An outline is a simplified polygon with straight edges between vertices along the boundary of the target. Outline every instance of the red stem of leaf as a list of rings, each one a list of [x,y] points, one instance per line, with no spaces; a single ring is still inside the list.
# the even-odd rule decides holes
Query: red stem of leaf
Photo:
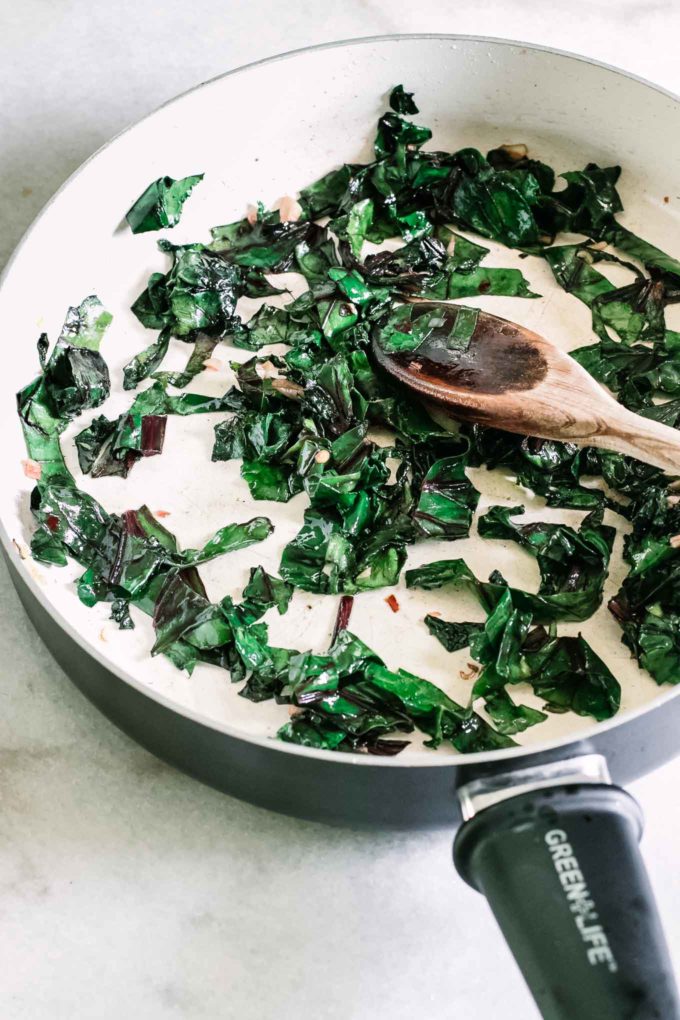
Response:
[[[339,633],[347,628],[352,611],[354,600],[353,596],[342,596],[340,601],[331,643],[331,645],[334,645]]]

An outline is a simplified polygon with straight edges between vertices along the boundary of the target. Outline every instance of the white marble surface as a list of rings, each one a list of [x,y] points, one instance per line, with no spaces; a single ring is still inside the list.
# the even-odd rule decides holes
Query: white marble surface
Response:
[[[167,1018],[249,1020],[367,1020],[372,1016],[530,1020],[536,1013],[482,899],[453,878],[448,833],[391,835],[334,830],[265,813],[210,791],[161,764],[121,735],[77,693],[32,632],[2,568],[0,575],[0,842],[0,1014],[3,1020],[163,1020]],[[0,262],[4,262],[27,224],[64,178],[106,138],[177,92],[238,64],[289,48],[336,38],[400,31],[442,31],[487,34],[550,44],[618,64],[680,92],[680,65],[677,58],[680,6],[675,0],[541,0],[417,1],[349,0],[334,6],[295,0],[283,7],[272,0],[141,3],[94,0],[0,0]],[[680,963],[680,876],[677,870],[679,765],[675,764],[634,785],[647,816],[646,854],[674,955]]]

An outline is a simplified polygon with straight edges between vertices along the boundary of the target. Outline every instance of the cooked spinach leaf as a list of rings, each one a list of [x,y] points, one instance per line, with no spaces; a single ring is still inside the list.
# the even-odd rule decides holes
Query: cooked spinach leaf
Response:
[[[43,334],[37,343],[42,372],[39,376],[16,396],[28,455],[38,465],[42,480],[59,479],[69,482],[71,478],[62,454],[59,437],[70,421],[84,411],[99,406],[111,392],[108,368],[98,349],[112,317],[103,307],[96,296],[89,296],[77,307],[69,308],[60,336],[48,359],[48,338]]]
[[[200,335],[196,340],[184,370],[180,372],[156,372],[153,377],[177,388],[185,387],[199,374],[203,371],[206,363],[211,357],[216,346],[219,341],[215,338]]]
[[[133,234],[173,227],[179,222],[183,206],[193,189],[203,178],[203,173],[176,180],[168,176],[162,177],[150,184],[125,215]]]
[[[600,589],[595,595],[592,588],[572,591],[568,588],[554,592],[532,594],[512,587],[495,571],[486,583],[477,579],[463,559],[436,561],[406,572],[405,578],[407,587],[431,590],[450,585],[456,588],[467,588],[476,596],[487,612],[493,610],[506,593],[510,593],[516,607],[531,614],[538,622],[547,622],[555,620],[584,620],[591,616],[601,597]]]
[[[394,87],[390,95],[389,101],[392,109],[398,114],[413,115],[418,114],[419,111],[413,99],[413,93],[407,93],[401,84]]]
[[[260,618],[269,608],[276,607],[280,615],[287,611],[294,590],[293,586],[266,572],[262,566],[251,568],[249,581],[243,591],[244,602],[240,605],[241,614],[252,622]]]
[[[397,306],[390,314],[382,326],[378,335],[379,344],[386,353],[392,354],[418,350],[425,342],[449,350],[464,351],[468,349],[477,323],[479,313],[478,309],[455,305],[451,310],[437,306],[407,304]]]
[[[582,509],[594,509],[603,505],[620,511],[621,505],[598,489],[587,487],[580,482],[583,477],[602,474],[601,453],[588,448],[583,449],[573,444],[520,436],[477,425],[463,428],[471,443],[470,466],[484,465],[490,470],[499,467],[507,469],[521,485],[544,497],[549,506]]]
[[[132,310],[143,325],[168,331],[170,335],[189,340],[194,339],[200,333],[215,337],[226,336],[229,330],[240,326],[240,320],[235,314],[236,303],[243,290],[243,274],[239,268],[201,244],[195,244],[177,247],[167,242],[159,242],[159,247],[171,256],[173,264],[167,275],[152,274],[146,288],[132,306]]]
[[[529,706],[516,704],[505,689],[500,689],[491,693],[486,697],[484,705],[487,713],[494,723],[498,732],[504,734],[514,734],[519,733],[532,726],[544,721],[546,717],[544,713]]]
[[[636,410],[650,404],[656,391],[674,395],[680,392],[680,344],[676,333],[665,328],[665,307],[680,297],[680,278],[663,277],[654,268],[647,277],[635,266],[608,252],[596,249],[586,243],[548,248],[544,253],[558,282],[591,308],[593,328],[600,342],[577,349],[572,354],[594,377],[618,394],[623,403]],[[633,278],[629,284],[617,288],[594,267],[600,262],[617,264],[629,270]]]
[[[454,456],[438,459],[429,469],[422,483],[418,503],[414,513],[414,517],[419,528],[426,536],[442,538],[460,538],[468,535],[472,521],[479,499],[479,494],[465,474],[467,451]]]
[[[618,710],[620,699],[620,686],[611,673],[582,637],[557,637],[554,631],[546,632],[543,627],[531,628],[533,617],[531,608],[514,589],[506,588],[494,606],[487,608],[488,616],[483,628],[471,633],[470,649],[472,657],[482,665],[482,671],[474,682],[471,699],[484,698],[485,708],[501,733],[513,734],[545,720],[545,714],[528,706],[515,704],[505,688],[507,684],[529,683],[537,695],[545,700],[545,709],[555,712],[571,710],[583,715],[590,715],[599,720],[608,718]]]
[[[460,623],[445,621],[429,613],[423,620],[431,634],[436,637],[446,650],[452,652],[460,650],[469,646],[472,635],[482,629],[484,625],[477,623]]]
[[[162,452],[168,414],[186,415],[238,409],[240,405],[238,390],[218,398],[186,393],[176,396],[168,394],[163,384],[158,381],[137,395],[127,412],[123,412],[117,419],[110,420],[103,416],[95,418],[90,425],[75,437],[81,471],[95,478],[110,475],[126,477],[133,465],[141,458],[156,455]]]
[[[161,363],[167,353],[170,339],[170,334],[167,329],[163,329],[156,340],[131,360],[124,368],[124,386],[126,390],[136,388],[140,382],[149,377]]]
[[[89,604],[114,596],[132,598],[142,595],[150,582],[157,574],[176,567],[196,566],[218,556],[263,540],[272,532],[272,524],[265,518],[255,518],[245,524],[233,524],[222,528],[200,549],[179,550],[173,536],[156,521],[146,507],[119,515],[109,515],[94,498],[76,488],[73,483],[59,481],[48,483],[39,482],[32,494],[31,509],[39,524],[48,531],[55,541],[60,540],[66,552],[88,568],[80,583],[79,594]]]
[[[110,393],[110,380],[107,365],[98,350],[105,331],[111,321],[111,315],[103,309],[97,298],[93,296],[88,298],[77,308],[70,308],[60,336],[43,370],[43,382],[46,401],[55,417],[69,420],[88,409],[98,407]]]
[[[279,572],[285,580],[303,590],[325,594],[345,593],[350,594],[395,584],[406,559],[406,544],[413,532],[412,520],[402,511],[400,496],[372,497],[362,491],[337,499],[337,510],[323,513],[314,505],[305,511],[303,527],[295,538],[284,548]]]
[[[680,529],[680,502],[663,487],[646,485],[636,496],[629,509],[633,532],[625,540],[624,555],[631,568],[620,589],[608,606],[622,628],[624,642],[631,650],[643,668],[647,669],[658,683],[676,683],[680,681],[680,645],[678,622],[680,599],[680,543],[677,539]]]
[[[538,183],[532,174],[514,170],[495,170],[476,150],[466,150],[461,160],[461,177],[454,194],[452,211],[456,220],[483,236],[495,239],[511,247],[521,247],[534,244],[539,240],[540,232],[532,207],[538,204],[541,192]]]
[[[80,466],[83,473],[98,477],[109,475],[118,475],[126,477],[134,463],[141,458],[160,454],[163,448],[166,420],[166,416],[124,414],[114,421],[110,421],[103,416],[94,419],[90,426],[75,438]]]
[[[525,655],[531,673],[529,679],[536,694],[544,699],[546,710],[553,712],[564,712],[568,710],[600,720],[608,719],[618,711],[620,704],[620,685],[608,668],[582,637],[555,636],[538,627],[527,639]]]
[[[404,744],[385,746],[384,736],[397,731],[409,733],[416,727],[429,736],[428,744],[434,748],[446,740],[460,750],[471,751],[511,746],[513,741],[494,730],[471,710],[460,706],[434,685],[402,670],[395,672],[388,670],[372,650],[347,630],[342,630],[327,653],[320,655],[305,653],[291,659],[289,674],[290,698],[301,709],[278,733],[282,739],[311,746],[348,750],[366,750],[370,753],[396,753]]]
[[[603,511],[600,507],[586,516],[578,532],[566,525],[541,522],[514,524],[511,518],[524,512],[524,506],[511,507],[493,506],[479,521],[479,535],[484,537],[516,541],[536,558],[542,576],[538,594],[542,596],[574,596],[573,600],[565,598],[564,603],[578,619],[584,619],[595,611],[600,604],[616,529],[602,523]]]

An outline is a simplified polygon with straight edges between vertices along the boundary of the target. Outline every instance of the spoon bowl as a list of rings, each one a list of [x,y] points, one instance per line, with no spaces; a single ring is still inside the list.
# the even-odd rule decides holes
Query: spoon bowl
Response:
[[[574,359],[530,329],[481,310],[467,333],[456,328],[463,306],[442,302],[417,301],[411,321],[399,324],[406,336],[421,315],[430,313],[422,342],[409,349],[387,350],[382,330],[375,328],[372,345],[375,359],[384,370],[427,401],[443,406],[457,419],[535,437],[592,446],[631,456],[672,474],[680,474],[680,431],[627,410]]]

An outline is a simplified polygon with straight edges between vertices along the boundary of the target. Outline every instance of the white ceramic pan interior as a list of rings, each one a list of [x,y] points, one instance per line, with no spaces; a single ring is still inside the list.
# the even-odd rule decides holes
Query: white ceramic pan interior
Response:
[[[97,414],[116,415],[130,404],[121,387],[123,365],[153,338],[128,310],[152,271],[165,270],[166,258],[155,248],[159,235],[178,243],[207,239],[210,226],[235,220],[256,199],[271,205],[342,162],[368,159],[376,120],[386,107],[386,92],[399,81],[416,92],[421,121],[435,129],[431,146],[451,150],[468,144],[484,150],[502,143],[526,143],[532,153],[559,169],[577,169],[591,159],[602,165],[622,163],[623,223],[678,257],[680,105],[673,97],[613,70],[573,57],[505,42],[440,37],[367,40],[308,50],[254,65],[210,82],[171,102],[103,148],[68,181],[31,228],[6,272],[0,293],[3,351],[0,397],[5,423],[1,457],[0,519],[6,544],[33,590],[66,630],[123,680],[213,727],[254,740],[269,740],[287,717],[287,707],[243,700],[223,670],[200,664],[190,679],[163,657],[149,658],[153,635],[150,620],[135,612],[135,631],[119,632],[104,603],[89,610],[78,601],[73,584],[80,567],[48,568],[24,557],[33,527],[27,501],[32,484],[22,473],[23,444],[13,395],[37,373],[36,338],[44,330],[55,341],[68,306],[95,292],[115,317],[101,349],[112,371],[113,394],[105,406],[80,418],[63,438],[66,459],[82,485],[111,512],[143,505],[170,513],[164,521],[184,546],[199,546],[222,525],[264,513],[276,524],[268,541],[200,568],[211,597],[239,596],[251,566],[259,564],[276,573],[282,547],[299,529],[307,496],[299,495],[286,505],[252,502],[236,462],[212,464],[210,458],[216,415],[168,419],[164,455],[139,462],[126,480],[80,478],[72,439]],[[386,590],[357,596],[350,627],[394,668],[403,667],[436,683],[462,703],[468,700],[470,681],[462,677],[469,655],[447,653],[428,633],[422,621],[426,612],[439,611],[446,620],[483,619],[473,598],[455,593],[406,591],[402,583],[395,592],[401,609],[395,615],[385,602]],[[568,351],[592,338],[589,310],[558,288],[545,264],[493,246],[487,265],[520,266],[541,300],[479,297],[475,304],[536,330]],[[614,620],[604,607],[586,624],[562,624],[563,633],[582,633],[622,682],[622,708],[613,725],[674,691],[660,688],[631,661]],[[498,567],[512,583],[536,591],[538,572],[534,561],[515,545],[473,537],[452,544],[426,541],[409,549],[408,567],[443,557],[464,557],[481,577]],[[174,231],[134,236],[121,222],[128,207],[152,180],[166,173],[175,177],[205,172]],[[272,643],[319,650],[327,646],[339,600],[298,592],[284,617],[270,613]],[[582,513],[548,509],[498,472],[472,472],[482,496],[480,510],[493,502],[526,503],[530,517],[579,523]],[[519,738],[523,745],[544,746],[573,739],[598,725],[570,713],[551,717]],[[197,392],[221,394],[235,381],[228,362],[251,356],[221,344],[209,369],[189,387]],[[375,765],[449,763],[456,752],[447,747],[432,753],[416,739],[398,759],[370,759]],[[604,603],[620,584],[623,522],[611,516],[619,532]],[[190,348],[176,340],[164,367],[182,367]],[[541,707],[529,689],[514,689],[519,701]],[[282,744],[286,753],[311,753]]]

